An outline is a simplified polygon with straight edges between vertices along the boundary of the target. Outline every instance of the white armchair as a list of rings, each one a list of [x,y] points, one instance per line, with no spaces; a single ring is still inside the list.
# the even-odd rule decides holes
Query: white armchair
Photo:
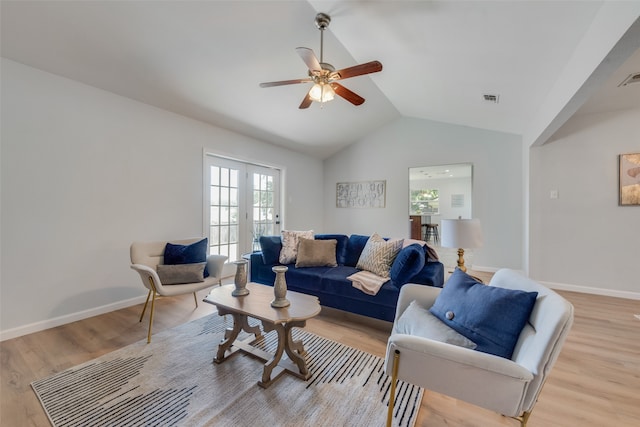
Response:
[[[168,296],[174,296],[193,292],[196,308],[198,304],[196,292],[220,283],[224,264],[228,257],[221,255],[208,255],[206,264],[209,275],[200,282],[163,285],[156,268],[164,263],[164,252],[167,243],[186,245],[202,240],[202,238],[196,238],[171,241],[143,242],[133,242],[130,248],[131,267],[140,275],[144,286],[148,289],[148,295],[140,317],[141,323],[150,299],[151,299],[151,307],[149,319],[148,336],[147,343],[151,342],[152,329],[155,301],[157,295]]]
[[[512,270],[502,269],[494,275],[488,286],[539,292],[533,310],[518,339],[511,360],[501,357],[454,345],[415,336],[397,333],[397,321],[413,299],[426,308],[432,307],[441,289],[420,285],[407,284],[401,288],[393,331],[388,341],[384,372],[392,376],[392,385],[398,379],[462,400],[516,419],[525,427],[543,385],[559,354],[573,321],[573,306],[560,295]],[[393,402],[390,402],[389,415],[393,412]]]

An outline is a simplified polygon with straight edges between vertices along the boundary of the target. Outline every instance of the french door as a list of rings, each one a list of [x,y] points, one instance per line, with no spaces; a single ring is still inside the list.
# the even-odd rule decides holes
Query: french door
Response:
[[[259,236],[264,235],[275,235],[280,233],[280,173],[278,169],[264,167],[208,155],[205,164],[205,177],[208,187],[205,192],[205,226],[209,233],[209,249],[211,254],[220,254],[228,256],[229,261],[240,259],[243,253],[259,250]]]

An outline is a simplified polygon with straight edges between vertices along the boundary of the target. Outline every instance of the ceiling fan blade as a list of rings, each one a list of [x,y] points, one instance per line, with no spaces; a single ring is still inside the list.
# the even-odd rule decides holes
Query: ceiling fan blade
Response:
[[[301,83],[312,82],[313,80],[309,78],[304,78],[306,79],[298,79],[281,81],[269,82],[260,83],[260,87],[264,88],[269,87],[286,85],[295,84]]]
[[[318,72],[322,71],[322,69],[319,62],[312,49],[304,47],[299,47],[295,50],[303,60],[307,66],[310,71],[314,71]]]
[[[367,63],[366,63],[342,69],[332,73],[332,76],[337,74],[340,78],[335,78],[335,80],[344,79],[367,74],[378,72],[382,71],[383,65],[378,61],[372,61]]]
[[[303,100],[299,107],[299,109],[305,109],[309,107],[312,103],[313,102],[308,92],[307,94]]]
[[[364,103],[365,99],[343,86],[338,83],[333,82],[335,83],[331,83],[331,86],[334,90],[336,94],[355,105],[358,106]]]

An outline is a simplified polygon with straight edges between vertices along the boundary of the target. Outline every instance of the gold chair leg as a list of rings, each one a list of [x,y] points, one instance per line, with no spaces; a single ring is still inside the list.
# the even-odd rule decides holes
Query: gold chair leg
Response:
[[[193,295],[194,295],[194,299],[196,307],[197,308],[198,308],[198,304],[196,292],[194,292]]]
[[[156,292],[154,290],[153,292],[151,303],[151,306],[149,322],[148,335],[147,343],[151,342],[152,329],[154,310],[156,296]]]
[[[389,402],[388,410],[386,427],[391,427],[392,425],[393,412],[395,400],[395,393],[398,371],[399,358],[400,352],[396,348],[394,356],[392,371],[391,386]]]
[[[515,419],[519,421],[521,427],[526,427],[528,420],[531,414],[531,412],[525,412],[520,416],[516,417],[512,417]]]
[[[142,322],[143,317],[145,313],[149,300],[150,297],[152,292],[153,291],[149,290],[144,306],[140,317],[139,322]]]

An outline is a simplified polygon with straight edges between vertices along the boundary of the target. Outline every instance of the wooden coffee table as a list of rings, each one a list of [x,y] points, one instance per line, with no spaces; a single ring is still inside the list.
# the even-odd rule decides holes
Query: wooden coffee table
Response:
[[[317,297],[291,291],[287,292],[287,299],[291,302],[290,306],[282,308],[273,308],[270,304],[274,297],[273,287],[250,282],[246,286],[250,293],[244,296],[234,297],[231,293],[235,289],[235,285],[226,285],[214,288],[203,301],[217,306],[219,316],[229,314],[233,316],[233,328],[226,329],[224,338],[219,345],[214,362],[220,364],[237,351],[241,350],[266,361],[261,380],[257,384],[266,389],[286,371],[301,379],[307,380],[310,376],[304,357],[305,351],[301,340],[295,341],[291,334],[293,327],[304,327],[307,320],[319,314],[321,310]],[[250,336],[244,340],[236,340],[242,329],[258,338],[262,338],[259,326],[249,326],[248,317],[259,319],[265,332],[277,331],[278,343],[275,355],[249,345],[255,338]],[[288,355],[289,360],[281,360],[284,352]]]

